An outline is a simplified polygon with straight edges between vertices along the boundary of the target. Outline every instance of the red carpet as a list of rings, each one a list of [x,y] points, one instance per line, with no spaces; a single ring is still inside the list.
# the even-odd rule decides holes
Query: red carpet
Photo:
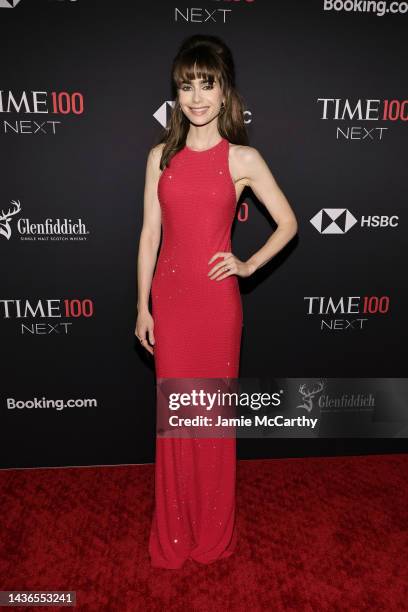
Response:
[[[1,531],[0,590],[77,590],[77,610],[105,612],[156,611],[306,611],[408,611],[408,455],[380,456],[242,461],[238,463],[237,501],[239,538],[237,553],[230,558],[205,567],[189,561],[182,570],[150,569],[147,547],[153,499],[153,465],[138,466],[63,468],[0,471],[1,513]],[[33,607],[24,610],[58,609]]]

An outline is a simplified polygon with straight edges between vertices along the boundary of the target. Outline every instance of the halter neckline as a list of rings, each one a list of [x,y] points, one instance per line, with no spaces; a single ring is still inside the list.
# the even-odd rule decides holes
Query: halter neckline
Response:
[[[211,147],[207,148],[208,149],[196,150],[191,148],[187,145],[185,145],[185,148],[189,151],[193,152],[194,153],[203,153],[212,150],[220,145],[225,139],[226,138],[222,137],[221,140]]]

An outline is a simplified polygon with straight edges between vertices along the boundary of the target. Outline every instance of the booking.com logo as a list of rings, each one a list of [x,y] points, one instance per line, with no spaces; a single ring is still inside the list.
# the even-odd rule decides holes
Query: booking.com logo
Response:
[[[372,0],[324,0],[323,5],[323,10],[328,11],[332,10],[337,11],[356,12],[373,13],[381,17],[388,13],[397,14],[405,14],[408,10],[408,2],[405,1],[401,2],[392,1],[387,7],[387,2],[383,0],[378,1]]]

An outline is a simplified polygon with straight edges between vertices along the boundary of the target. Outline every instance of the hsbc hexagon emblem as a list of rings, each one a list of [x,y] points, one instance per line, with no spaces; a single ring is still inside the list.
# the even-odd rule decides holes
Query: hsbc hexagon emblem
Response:
[[[0,8],[14,8],[20,1],[21,0],[0,0]]]
[[[310,221],[313,226],[322,234],[343,234],[349,231],[357,222],[357,220],[351,212],[344,208],[324,208],[317,213]]]
[[[157,109],[153,115],[153,117],[162,125],[165,129],[167,125],[167,121],[168,109],[172,109],[174,106],[174,102],[173,100],[171,101],[166,101]]]

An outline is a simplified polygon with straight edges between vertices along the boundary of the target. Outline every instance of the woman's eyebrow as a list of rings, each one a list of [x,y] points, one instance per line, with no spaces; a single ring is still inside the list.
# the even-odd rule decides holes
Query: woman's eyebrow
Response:
[[[206,83],[210,81],[210,79],[206,78],[208,79],[201,79],[200,78],[199,83]],[[190,80],[184,80],[182,81],[183,85],[185,83],[190,84],[193,82]]]

